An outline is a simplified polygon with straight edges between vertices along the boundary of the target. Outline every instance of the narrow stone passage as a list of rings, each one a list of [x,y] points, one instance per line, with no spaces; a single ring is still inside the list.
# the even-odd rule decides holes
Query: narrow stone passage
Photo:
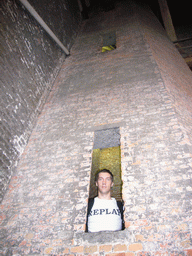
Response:
[[[142,9],[131,2],[127,3],[119,2],[114,10],[110,10],[83,22],[80,32],[71,51],[71,55],[65,60],[48,99],[40,115],[36,126],[12,178],[7,192],[1,206],[1,231],[2,255],[116,255],[123,253],[127,255],[175,255],[191,253],[190,229],[191,221],[191,180],[192,154],[190,140],[186,132],[190,130],[190,117],[186,123],[180,123],[186,117],[180,118],[176,110],[179,100],[169,92],[166,83],[166,75],[162,67],[164,63],[160,61],[158,53],[154,45],[155,36],[162,38],[166,42],[165,49],[175,52],[174,47],[157,25],[155,35],[150,27],[157,23],[156,19],[148,10],[144,10],[151,18],[151,24],[143,24]],[[84,234],[85,227],[94,138],[94,131],[119,127],[120,131],[122,179],[123,183],[122,196],[125,203],[125,216],[126,230],[114,233]],[[116,49],[112,51],[101,52],[103,34],[114,30],[116,34]],[[181,59],[178,52],[177,59],[184,65]],[[172,71],[175,66],[174,57],[172,67]],[[186,70],[187,81],[190,77]],[[192,90],[189,85],[188,92]],[[190,114],[191,103],[188,110]]]

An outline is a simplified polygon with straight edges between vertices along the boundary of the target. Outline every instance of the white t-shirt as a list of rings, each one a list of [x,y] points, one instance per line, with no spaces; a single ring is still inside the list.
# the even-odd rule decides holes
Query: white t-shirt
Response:
[[[94,200],[94,203],[90,213],[88,217],[88,232],[110,231],[117,231],[122,229],[122,226],[121,213],[119,209],[115,198],[111,198],[111,200],[99,199],[97,196]]]

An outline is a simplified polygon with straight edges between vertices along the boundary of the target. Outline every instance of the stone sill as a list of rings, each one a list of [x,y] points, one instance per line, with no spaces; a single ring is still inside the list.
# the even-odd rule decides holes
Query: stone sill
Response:
[[[87,233],[88,232],[80,233],[75,233],[74,236],[74,245],[78,246],[78,245],[97,244],[95,243],[102,244],[111,244],[112,241],[115,241],[116,243],[120,243],[125,240],[130,242],[134,242],[134,238],[133,231],[126,229],[125,230],[112,232],[112,231],[101,232]]]

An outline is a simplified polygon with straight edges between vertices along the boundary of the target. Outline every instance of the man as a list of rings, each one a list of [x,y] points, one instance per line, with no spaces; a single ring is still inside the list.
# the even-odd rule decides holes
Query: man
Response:
[[[113,185],[113,175],[109,170],[105,169],[103,169],[97,173],[95,179],[96,185],[98,189],[98,195],[97,197],[93,199],[89,199],[87,219],[87,226],[86,231],[90,232],[109,231],[115,231],[122,230],[124,227],[123,216],[123,205],[121,202],[117,202],[116,199],[111,197],[111,189]]]

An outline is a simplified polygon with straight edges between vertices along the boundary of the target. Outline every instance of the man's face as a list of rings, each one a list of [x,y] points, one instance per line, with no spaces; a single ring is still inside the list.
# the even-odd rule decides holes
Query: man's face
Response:
[[[97,188],[98,186],[98,191],[102,194],[108,194],[110,192],[111,188],[113,185],[112,178],[110,174],[108,173],[102,172],[100,173],[99,174],[98,179],[96,183]]]

